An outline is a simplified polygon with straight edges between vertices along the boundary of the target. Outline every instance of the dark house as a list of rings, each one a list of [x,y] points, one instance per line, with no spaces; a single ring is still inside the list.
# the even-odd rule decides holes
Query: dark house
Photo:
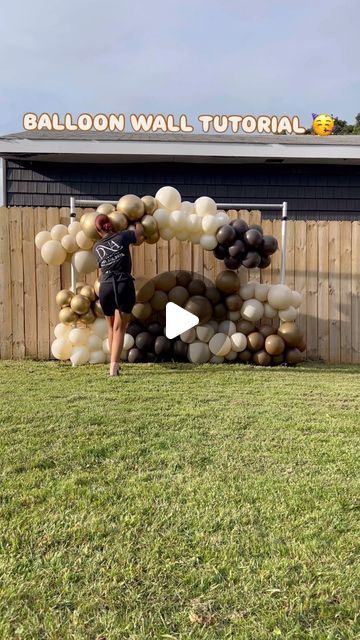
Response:
[[[289,217],[297,219],[355,219],[360,217],[360,136],[335,136],[323,138],[314,136],[234,135],[160,134],[76,132],[55,133],[56,132],[23,132],[0,137],[0,155],[3,159],[3,201],[8,206],[69,206],[70,196],[86,199],[115,200],[125,193],[154,194],[162,186],[168,184],[177,187],[185,200],[193,200],[202,195],[212,196],[217,202],[250,202],[277,203],[287,199]]]

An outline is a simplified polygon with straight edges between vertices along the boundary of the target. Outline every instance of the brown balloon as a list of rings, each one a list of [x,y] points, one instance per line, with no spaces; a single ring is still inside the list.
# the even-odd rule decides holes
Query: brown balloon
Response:
[[[112,223],[114,228],[116,232],[121,232],[127,229],[128,225],[128,220],[124,214],[118,211],[114,211],[109,214],[108,213],[108,217]]]
[[[174,287],[175,287],[177,283],[176,276],[173,272],[165,272],[157,276],[156,276],[154,280],[156,289],[161,291],[168,292]]]
[[[184,307],[189,297],[189,293],[187,289],[185,287],[177,285],[172,289],[170,291],[168,295],[169,301],[174,303],[181,307]]]
[[[79,318],[78,314],[77,314],[71,309],[72,308],[68,306],[62,308],[59,313],[59,321],[60,323],[71,324],[75,323]]]
[[[266,337],[265,344],[265,349],[268,354],[272,356],[276,356],[282,354],[286,348],[285,342],[281,336],[274,334]]]
[[[84,314],[88,312],[90,308],[90,300],[86,297],[83,295],[77,294],[71,299],[70,308],[76,313],[80,315]]]
[[[256,352],[262,350],[264,346],[265,340],[262,334],[257,331],[248,334],[247,339],[247,345],[248,349],[254,352]]]
[[[190,297],[185,306],[185,309],[199,318],[199,323],[204,323],[208,322],[211,318],[213,313],[213,308],[211,304],[208,299],[203,296],[199,295],[195,295]]]
[[[150,300],[154,294],[155,290],[155,285],[153,280],[148,280],[144,277],[140,277],[135,280],[136,301],[143,303],[150,301]]]
[[[248,349],[246,349],[244,350],[238,354],[238,359],[240,362],[247,363],[251,361],[253,353]]]
[[[276,366],[283,364],[285,361],[285,353],[282,353],[282,354],[275,356],[272,357],[272,363],[275,367]]]
[[[221,320],[226,317],[227,311],[227,310],[224,304],[222,303],[218,303],[218,304],[214,306],[214,315],[215,319],[220,320]]]
[[[264,337],[265,338],[274,334],[275,332],[275,331],[274,327],[270,325],[264,324],[265,325],[261,325],[258,330]]]
[[[150,301],[151,306],[154,311],[161,311],[165,310],[167,302],[168,302],[168,297],[166,293],[164,291],[160,290],[156,290]]]
[[[144,203],[138,196],[131,194],[127,194],[122,197],[117,204],[117,210],[126,215],[129,220],[134,221],[138,220],[144,215],[145,209]]]
[[[215,305],[219,303],[221,299],[221,295],[219,290],[214,286],[208,286],[205,291],[205,295],[213,305]]]
[[[137,319],[141,321],[144,321],[148,319],[151,315],[152,311],[152,307],[149,301],[145,303],[136,303],[133,308],[132,311],[132,315]]]
[[[114,205],[113,205],[109,203],[104,203],[102,204],[101,204],[97,207],[96,212],[98,214],[108,215],[114,211],[115,209]]]
[[[231,311],[236,311],[240,309],[242,305],[242,300],[238,294],[231,294],[226,297],[225,302],[227,308]]]
[[[99,300],[96,300],[93,305],[93,310],[96,316],[97,317],[102,318],[106,317],[104,315],[104,313]]]
[[[96,297],[96,294],[93,286],[89,285],[86,285],[79,290],[80,295],[84,296],[90,300],[91,302],[95,301]]]
[[[304,352],[306,349],[306,343],[304,338],[303,335],[300,341],[297,346],[297,348],[301,351],[299,352]]]
[[[189,282],[188,289],[190,296],[200,295],[204,294],[206,290],[206,286],[204,282],[201,280],[197,278],[196,278]]]
[[[296,347],[300,344],[303,337],[302,333],[294,322],[285,322],[280,325],[278,330],[278,334],[283,338],[288,346],[292,347]]]
[[[254,364],[261,366],[269,366],[271,363],[271,358],[269,354],[264,350],[261,350],[256,352],[253,356],[253,360]]]
[[[226,270],[217,275],[215,284],[218,289],[223,292],[229,294],[237,293],[239,289],[240,285],[240,281],[238,275],[232,271]]]
[[[240,320],[237,324],[237,331],[247,336],[248,335],[256,330],[256,329],[255,325],[246,320]]]
[[[291,365],[295,365],[301,363],[303,360],[303,356],[299,349],[297,348],[288,348],[285,353],[285,357],[287,364]]]
[[[158,204],[155,198],[149,195],[145,195],[141,199],[144,205],[145,213],[148,215],[152,215],[157,208],[158,208]]]
[[[56,295],[56,302],[58,306],[62,307],[69,306],[72,298],[74,295],[72,291],[65,289],[61,289]]]
[[[190,272],[184,270],[180,270],[176,272],[176,281],[177,285],[179,285],[183,287],[188,287],[189,284],[192,279],[192,276]]]

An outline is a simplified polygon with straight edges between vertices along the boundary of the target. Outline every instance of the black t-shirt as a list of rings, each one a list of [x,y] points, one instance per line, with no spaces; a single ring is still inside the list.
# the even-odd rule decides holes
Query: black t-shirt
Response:
[[[92,248],[97,260],[98,266],[101,270],[101,281],[111,280],[112,274],[123,274],[130,275],[132,266],[129,245],[136,243],[136,236],[135,231],[131,231],[117,232],[103,238],[96,242]]]

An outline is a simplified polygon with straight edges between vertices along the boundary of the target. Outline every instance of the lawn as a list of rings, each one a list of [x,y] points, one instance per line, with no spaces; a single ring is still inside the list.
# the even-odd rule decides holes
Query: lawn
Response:
[[[358,543],[359,529],[359,447],[360,368],[310,365],[292,369],[266,369],[227,365],[124,365],[124,377],[108,379],[104,365],[73,369],[65,363],[0,362],[1,399],[0,638],[6,640],[145,640],[234,639],[239,640],[304,639],[331,640],[360,638],[359,600],[360,586]]]

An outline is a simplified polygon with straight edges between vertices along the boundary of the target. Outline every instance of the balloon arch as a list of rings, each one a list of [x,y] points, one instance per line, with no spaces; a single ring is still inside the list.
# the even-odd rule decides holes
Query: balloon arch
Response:
[[[181,200],[180,192],[166,185],[154,196],[139,197],[132,194],[122,196],[119,201],[104,201],[70,198],[70,225],[59,224],[38,233],[35,242],[46,264],[61,265],[66,259],[71,261],[71,288],[57,292],[56,300],[59,306],[59,324],[55,327],[51,353],[59,360],[70,360],[74,366],[89,362],[93,364],[106,362],[109,356],[106,321],[98,298],[99,280],[94,286],[77,283],[77,275],[95,271],[96,261],[90,249],[98,237],[95,226],[95,218],[100,213],[108,215],[117,231],[125,230],[136,221],[142,222],[146,243],[153,244],[161,238],[168,241],[173,238],[199,245],[224,262],[225,270],[219,273],[214,283],[200,278],[188,271],[168,272],[156,276],[150,281],[144,278],[136,278],[136,301],[125,337],[122,359],[131,362],[176,360],[197,363],[245,362],[264,366],[285,364],[294,365],[302,361],[306,343],[296,323],[302,296],[285,285],[287,203],[267,204],[219,203],[204,195],[193,203]],[[239,217],[231,221],[225,211],[246,209],[281,210],[282,222],[280,284],[268,285],[252,281],[242,285],[236,272],[240,267],[265,269],[271,262],[271,256],[278,248],[277,239],[264,235],[261,225],[249,225]],[[199,317],[200,324],[173,341],[165,337],[165,308],[168,301],[178,304]],[[76,206],[95,207],[97,211],[83,214],[80,220],[76,220]]]

